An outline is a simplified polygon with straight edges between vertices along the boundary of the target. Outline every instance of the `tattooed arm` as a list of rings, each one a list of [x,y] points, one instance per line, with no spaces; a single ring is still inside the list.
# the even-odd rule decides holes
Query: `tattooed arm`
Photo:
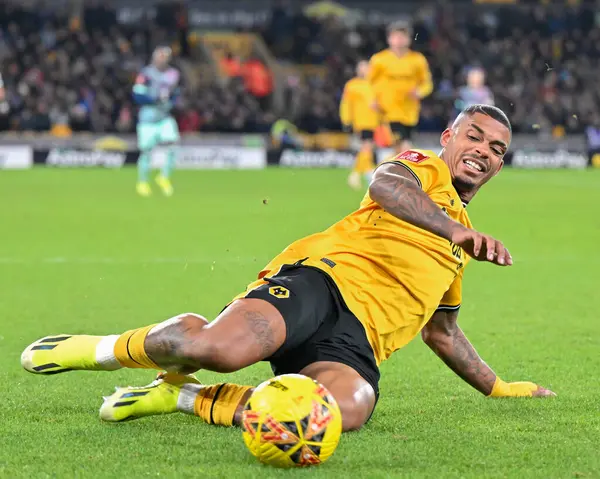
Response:
[[[496,397],[537,397],[556,396],[553,392],[530,382],[515,382],[507,383],[500,379],[494,372],[479,356],[460,328],[457,323],[458,311],[443,311],[437,310],[422,331],[422,337],[424,341],[446,365],[471,386],[487,396]]]
[[[458,311],[436,311],[428,323],[422,331],[422,337],[425,343],[443,360],[445,364],[470,385],[487,396],[491,393],[497,376],[491,369],[479,356],[460,328],[457,323]]]
[[[446,239],[451,240],[454,232],[458,230],[466,230],[464,226],[448,217],[429,197],[421,188],[416,179],[409,169],[397,163],[390,163],[381,166],[377,169],[369,188],[369,196],[384,209],[396,217]]]
[[[489,236],[468,228],[448,217],[431,199],[421,188],[416,177],[408,168],[396,163],[389,163],[378,167],[369,188],[370,198],[381,206],[387,212],[400,219],[450,241],[460,246],[472,257],[477,260],[491,262],[501,266],[512,265],[512,257],[502,243]]]

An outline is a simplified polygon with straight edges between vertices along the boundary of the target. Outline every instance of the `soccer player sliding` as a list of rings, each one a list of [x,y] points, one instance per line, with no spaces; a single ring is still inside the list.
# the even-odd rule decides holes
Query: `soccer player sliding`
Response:
[[[348,185],[355,189],[360,189],[363,175],[370,182],[375,165],[374,150],[374,143],[375,131],[379,125],[379,114],[375,105],[376,98],[372,86],[366,79],[369,68],[368,62],[363,60],[357,63],[356,76],[348,81],[345,85],[340,103],[340,119],[346,129],[351,129],[360,139],[360,148],[356,157],[354,166],[348,178]]]
[[[394,139],[394,148],[398,154],[412,147],[412,134],[418,123],[421,105],[421,100],[431,94],[434,89],[428,62],[422,54],[411,49],[412,37],[412,27],[407,22],[399,21],[388,26],[388,48],[372,56],[369,71],[367,78],[374,88],[377,97],[376,106],[382,113],[384,122],[388,124]]]
[[[500,266],[511,266],[514,260],[501,242],[472,228],[466,208],[480,188],[500,172],[511,138],[511,126],[503,111],[491,106],[475,105],[465,109],[441,136],[442,151],[439,156],[430,151],[409,150],[379,166],[359,208],[326,230],[294,242],[269,263],[244,293],[236,297],[211,324],[199,315],[189,313],[118,335],[96,336],[62,334],[43,338],[26,347],[20,362],[27,371],[38,374],[54,374],[74,370],[113,370],[125,367],[165,370],[151,385],[141,388],[122,388],[106,399],[99,413],[104,420],[115,421],[180,411],[195,414],[208,423],[226,425],[239,424],[243,406],[253,387],[233,384],[202,385],[190,372],[204,369],[224,373],[237,371],[260,361],[269,361],[275,374],[298,373],[315,379],[329,390],[340,406],[344,431],[359,429],[370,418],[378,399],[379,364],[420,334],[423,340],[458,376],[487,397],[541,397],[555,394],[531,382],[505,382],[481,359],[457,323],[464,269],[470,258]]]
[[[136,103],[141,106],[137,125],[138,147],[140,151],[138,162],[138,179],[136,190],[138,194],[145,197],[150,196],[152,192],[149,181],[151,161],[151,153],[155,147],[163,145],[166,149],[166,161],[160,173],[156,178],[156,182],[165,196],[172,196],[173,188],[170,178],[176,162],[176,146],[180,139],[178,126],[171,112],[179,92],[178,86],[180,78],[179,71],[169,65],[171,58],[171,49],[167,47],[159,47],[153,52],[151,65],[144,67],[137,77],[133,90],[133,97]]]

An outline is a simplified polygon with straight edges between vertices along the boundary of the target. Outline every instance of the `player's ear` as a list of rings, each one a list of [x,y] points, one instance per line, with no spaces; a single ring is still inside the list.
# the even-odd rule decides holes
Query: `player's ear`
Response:
[[[501,160],[500,164],[497,170],[494,174],[494,176],[495,176],[500,173],[500,172],[503,168],[504,164],[504,160]]]
[[[449,142],[452,135],[452,130],[448,128],[449,129],[444,130],[440,138],[440,143],[442,147],[446,147]]]

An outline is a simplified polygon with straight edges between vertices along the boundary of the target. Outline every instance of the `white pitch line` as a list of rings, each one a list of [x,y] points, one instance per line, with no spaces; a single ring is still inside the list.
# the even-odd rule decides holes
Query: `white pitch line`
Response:
[[[183,265],[196,264],[236,264],[262,262],[266,263],[268,259],[253,257],[237,257],[192,258],[170,258],[166,257],[146,258],[120,258],[102,257],[98,258],[88,257],[71,257],[26,258],[0,257],[0,264],[10,265],[11,264],[19,265],[60,264],[107,264],[124,265],[128,264],[132,265],[151,264],[179,264]]]

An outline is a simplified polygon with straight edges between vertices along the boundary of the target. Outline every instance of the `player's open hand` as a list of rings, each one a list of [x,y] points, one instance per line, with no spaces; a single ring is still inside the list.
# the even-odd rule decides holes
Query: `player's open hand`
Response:
[[[532,392],[532,397],[552,397],[556,396],[556,393],[548,389],[538,386],[536,390]]]
[[[473,258],[479,261],[487,261],[500,266],[510,266],[514,263],[512,257],[501,241],[495,239],[488,235],[483,234],[468,228],[460,228],[452,234],[451,241],[455,244],[463,248],[463,250]]]

